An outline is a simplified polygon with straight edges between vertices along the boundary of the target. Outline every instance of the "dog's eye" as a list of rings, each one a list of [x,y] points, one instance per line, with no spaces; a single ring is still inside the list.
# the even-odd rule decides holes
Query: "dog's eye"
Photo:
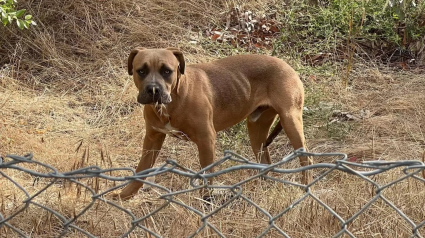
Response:
[[[168,75],[169,74],[171,74],[171,71],[169,70],[164,70],[164,73]]]
[[[144,70],[140,70],[138,71],[140,75],[146,75],[146,71]]]

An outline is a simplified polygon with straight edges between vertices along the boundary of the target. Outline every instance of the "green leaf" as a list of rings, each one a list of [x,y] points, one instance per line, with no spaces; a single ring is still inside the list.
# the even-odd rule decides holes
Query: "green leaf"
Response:
[[[8,24],[9,22],[7,17],[2,17],[2,22],[4,26]]]
[[[25,22],[23,20],[17,19],[17,21],[16,21],[18,26],[21,30],[25,28]]]
[[[31,20],[32,19],[32,15],[26,15],[25,18],[25,20]]]
[[[25,13],[26,9],[22,9],[16,12],[16,17],[20,17]]]
[[[27,28],[31,25],[29,24],[33,25],[32,22],[34,21],[30,20],[25,20],[25,21]]]

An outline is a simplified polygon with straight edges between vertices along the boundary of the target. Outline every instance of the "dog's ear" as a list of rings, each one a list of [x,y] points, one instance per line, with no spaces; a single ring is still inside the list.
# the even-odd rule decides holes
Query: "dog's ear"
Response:
[[[147,48],[140,47],[136,47],[138,48],[133,49],[130,54],[128,58],[128,73],[129,75],[133,75],[133,60],[136,55],[141,51],[145,50]]]
[[[184,74],[185,70],[185,60],[182,52],[177,48],[165,48],[168,50],[172,51],[176,58],[178,59],[179,63],[179,70],[181,74]]]

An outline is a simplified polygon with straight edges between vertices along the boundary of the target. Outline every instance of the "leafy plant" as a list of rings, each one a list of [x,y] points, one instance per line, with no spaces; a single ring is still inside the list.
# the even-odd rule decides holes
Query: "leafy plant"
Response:
[[[282,12],[282,22],[284,26],[281,41],[276,45],[277,49],[310,63],[318,58],[324,59],[318,55],[332,54],[337,59],[345,58],[342,53],[346,53],[348,47],[359,49],[364,49],[355,53],[372,57],[389,55],[397,49],[410,51],[414,53],[417,50],[412,48],[416,41],[422,41],[425,34],[425,1],[403,0],[330,0],[328,1],[320,1],[320,4],[313,6],[305,1],[292,1]]]
[[[25,15],[26,9],[22,9],[18,10],[14,9],[16,8],[15,4],[18,2],[15,0],[0,0],[0,7],[1,19],[4,26],[8,24],[10,24],[14,21],[16,21],[17,26],[21,29],[28,29],[30,25],[36,25],[35,21],[32,20],[32,15],[26,14],[28,15]]]

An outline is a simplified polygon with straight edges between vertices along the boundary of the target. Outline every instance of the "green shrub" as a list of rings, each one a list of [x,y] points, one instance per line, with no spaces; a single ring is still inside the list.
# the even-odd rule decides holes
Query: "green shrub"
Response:
[[[16,0],[0,0],[0,7],[1,19],[4,26],[13,22],[14,21],[16,21],[17,25],[20,29],[24,29],[24,28],[28,29],[30,25],[36,25],[36,24],[32,19],[32,15],[25,15],[26,9],[16,10],[15,8]]]
[[[416,4],[414,0],[345,0],[332,0],[316,5],[308,4],[308,1],[294,1],[282,11],[282,20],[284,24],[281,41],[277,43],[277,49],[304,59],[311,59],[307,56],[312,56],[322,53],[340,54],[347,51],[349,45],[356,44],[356,48],[363,48],[362,52],[372,56],[381,55],[399,48],[416,53],[420,50],[415,48],[416,41],[422,41],[425,34],[425,1],[421,0]]]

